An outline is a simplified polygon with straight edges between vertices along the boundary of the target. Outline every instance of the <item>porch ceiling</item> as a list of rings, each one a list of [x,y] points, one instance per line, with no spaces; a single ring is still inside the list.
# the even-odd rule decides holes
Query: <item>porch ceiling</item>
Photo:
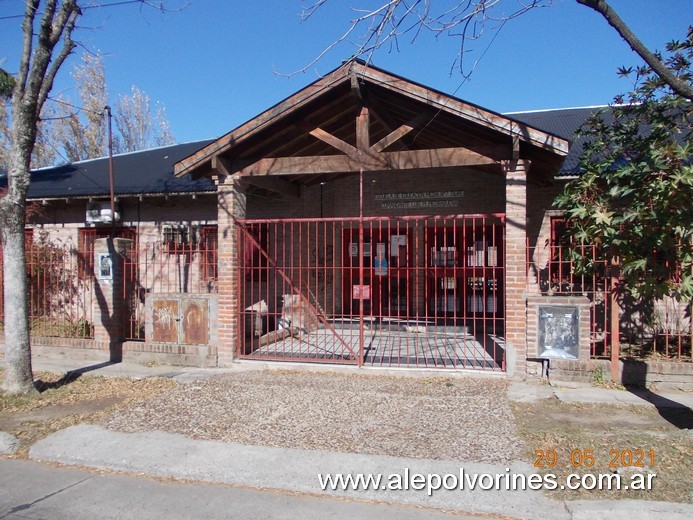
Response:
[[[176,164],[176,176],[190,174],[195,178],[206,176],[234,176],[250,191],[275,192],[297,196],[300,184],[315,184],[360,171],[419,170],[465,166],[502,174],[502,160],[527,159],[532,162],[531,175],[536,182],[550,179],[559,168],[568,150],[568,141],[424,87],[359,62],[350,62],[189,157]]]

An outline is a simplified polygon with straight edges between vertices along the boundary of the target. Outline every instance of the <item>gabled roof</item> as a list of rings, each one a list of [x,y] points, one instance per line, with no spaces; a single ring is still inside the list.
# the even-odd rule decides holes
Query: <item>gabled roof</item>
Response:
[[[572,141],[569,153],[557,174],[557,177],[578,175],[578,164],[583,151],[583,143],[584,139],[575,137],[576,132],[584,123],[589,116],[608,108],[607,106],[569,108],[509,113],[505,115],[509,117]]]
[[[203,176],[186,176],[176,177],[173,173],[175,164],[197,153],[204,153],[235,132],[216,140],[203,140],[124,154],[114,156],[115,193],[120,196],[135,195],[168,195],[178,193],[215,193],[215,187],[210,178]],[[28,199],[108,197],[109,193],[108,157],[60,166],[39,169],[32,172],[32,182],[29,188]],[[506,120],[524,123],[536,130],[567,140],[572,139],[576,130],[581,126],[587,117],[605,107],[583,107],[562,109],[521,112],[505,114]],[[557,176],[576,175],[579,157],[582,152],[581,141],[577,140],[573,144]],[[0,171],[0,185],[6,185],[6,172]],[[274,111],[281,103],[264,114]]]
[[[394,159],[422,158],[423,151],[438,150],[450,154],[443,160],[438,157],[428,163],[454,166],[457,159],[466,165],[462,150],[470,157],[483,158],[473,166],[490,167],[500,161],[520,158],[533,160],[533,170],[553,175],[568,152],[569,142],[565,138],[431,89],[359,61],[350,61],[175,165],[176,176],[191,174],[195,178],[222,173],[233,174],[247,180],[269,175],[280,176],[289,183],[316,183],[339,174],[357,171],[364,154],[370,170],[398,168]],[[358,132],[360,111],[364,106],[368,108],[367,121]],[[358,142],[359,134],[368,134],[368,143]],[[322,161],[331,163],[326,169],[315,165]],[[291,165],[285,173],[280,168]],[[344,164],[344,171],[339,171],[340,164]]]
[[[173,167],[175,163],[209,144],[212,140],[205,140],[116,155],[113,157],[115,194],[120,196],[135,195],[149,195],[187,193],[216,192],[216,188],[211,180],[205,178],[196,180],[176,178],[173,174]],[[109,196],[110,190],[108,157],[104,157],[55,167],[44,168],[32,171],[27,199],[72,198]]]

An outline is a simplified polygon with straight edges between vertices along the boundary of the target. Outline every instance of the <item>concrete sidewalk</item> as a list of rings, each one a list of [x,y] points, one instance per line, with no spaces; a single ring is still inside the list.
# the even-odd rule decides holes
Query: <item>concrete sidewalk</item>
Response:
[[[516,463],[512,467],[444,461],[253,446],[209,441],[195,441],[181,435],[160,432],[122,433],[91,425],[78,425],[58,432],[35,444],[30,451],[30,457],[36,460],[137,474],[254,488],[290,491],[295,493],[422,506],[466,513],[474,513],[515,518],[548,520],[609,518],[613,519],[652,518],[687,519],[693,516],[693,505],[640,501],[573,501],[559,502],[547,498],[539,491],[524,490],[520,491],[469,489],[469,479],[465,489],[437,490],[428,495],[426,489],[418,490],[371,489],[367,490],[321,490],[318,474],[379,474],[389,481],[392,475],[406,476],[407,472],[425,475],[466,475],[471,478],[478,475],[532,474],[534,469],[525,463]]]
[[[252,361],[239,361],[230,368],[203,368],[161,365],[145,365],[129,362],[116,363],[80,360],[61,356],[49,357],[35,356],[32,360],[34,370],[61,373],[75,372],[104,376],[140,379],[148,377],[168,377],[184,383],[238,371],[275,369],[332,371],[407,376],[444,376],[464,377],[470,375],[481,377],[506,377],[502,374],[477,371],[455,371],[415,369],[361,368],[353,366],[325,365]],[[596,387],[588,383],[559,382],[551,383],[545,380],[530,379],[525,381],[511,381],[508,393],[510,399],[519,402],[535,402],[539,400],[552,398],[568,403],[594,403],[599,404],[648,406],[662,408],[689,408],[693,411],[693,392],[653,392],[643,389],[621,390]]]
[[[627,390],[612,389],[593,386],[588,383],[560,382],[553,382],[533,380],[525,381],[511,381],[508,391],[508,395],[511,400],[519,402],[535,402],[545,399],[555,399],[567,403],[586,403],[622,406],[643,406],[661,408],[688,408],[693,410],[693,392],[660,392],[634,388]]]

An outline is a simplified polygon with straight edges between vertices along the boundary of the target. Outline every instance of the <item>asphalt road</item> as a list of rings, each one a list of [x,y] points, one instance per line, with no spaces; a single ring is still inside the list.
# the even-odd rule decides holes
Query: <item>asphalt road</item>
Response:
[[[21,460],[0,459],[0,519],[24,520],[31,519],[54,520],[68,518],[75,520],[88,519],[198,519],[295,519],[356,518],[380,520],[439,519],[478,519],[478,516],[462,516],[436,511],[393,505],[328,498],[208,484],[167,482],[142,477],[65,468]]]

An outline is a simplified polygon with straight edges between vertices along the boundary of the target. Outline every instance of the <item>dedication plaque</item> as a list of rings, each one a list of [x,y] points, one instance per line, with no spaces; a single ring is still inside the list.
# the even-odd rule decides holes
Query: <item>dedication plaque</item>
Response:
[[[538,306],[538,313],[539,328],[538,346],[539,358],[579,359],[579,309],[574,306]]]

